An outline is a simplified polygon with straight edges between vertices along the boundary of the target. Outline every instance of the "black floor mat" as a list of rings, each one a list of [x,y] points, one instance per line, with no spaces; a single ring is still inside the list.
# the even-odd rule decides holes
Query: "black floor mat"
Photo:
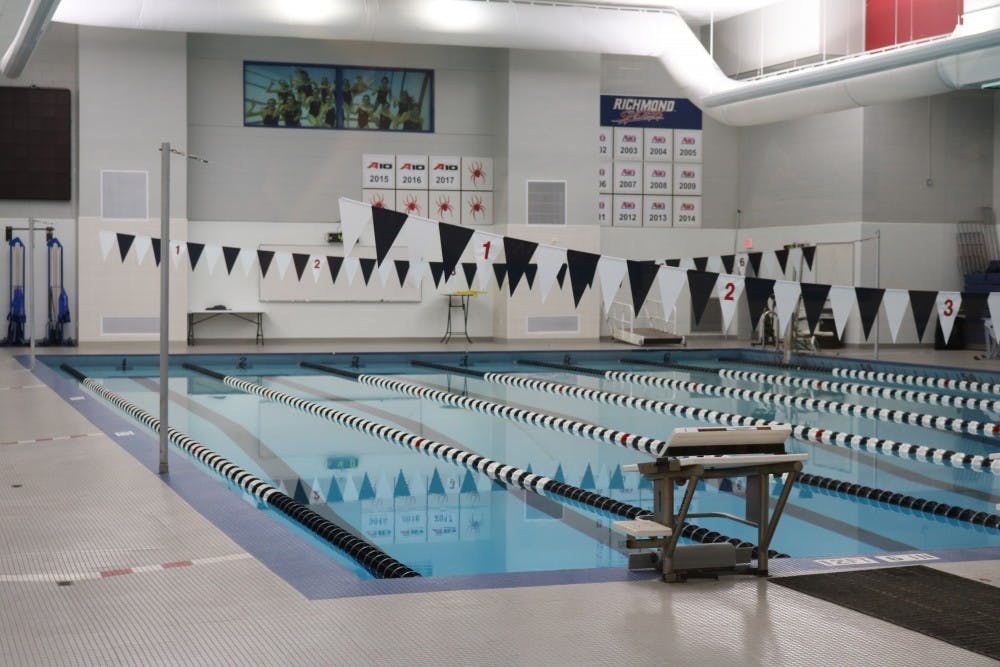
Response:
[[[1000,588],[922,566],[913,566],[772,578],[770,582],[843,606],[938,639],[965,649],[1000,660],[1000,635],[997,631],[1000,611]]]

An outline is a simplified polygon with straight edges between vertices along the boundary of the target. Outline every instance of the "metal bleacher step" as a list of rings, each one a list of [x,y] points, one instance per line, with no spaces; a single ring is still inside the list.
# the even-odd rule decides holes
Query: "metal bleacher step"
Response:
[[[637,328],[631,331],[615,331],[615,338],[631,344],[642,346],[652,345],[682,344],[685,338],[670,333],[651,328]]]

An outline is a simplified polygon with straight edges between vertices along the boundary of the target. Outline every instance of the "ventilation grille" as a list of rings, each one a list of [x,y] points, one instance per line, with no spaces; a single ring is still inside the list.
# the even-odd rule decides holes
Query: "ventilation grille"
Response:
[[[526,327],[527,333],[534,334],[557,333],[579,333],[579,315],[567,315],[565,316],[529,316],[526,321]]]
[[[548,181],[528,180],[527,185],[527,223],[543,225],[566,225],[566,181]]]
[[[691,333],[722,333],[722,316],[718,297],[711,297],[706,305],[700,323],[696,324],[692,307],[691,322]]]
[[[137,334],[159,334],[160,321],[159,317],[102,317],[102,335]]]
[[[105,220],[144,220],[148,219],[148,171],[108,171],[101,171],[101,218]]]

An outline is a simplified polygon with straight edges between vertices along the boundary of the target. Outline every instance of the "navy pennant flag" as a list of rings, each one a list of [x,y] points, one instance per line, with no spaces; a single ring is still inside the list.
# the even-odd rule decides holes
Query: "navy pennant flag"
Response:
[[[239,256],[241,249],[237,247],[233,247],[223,246],[222,249],[228,275],[231,275],[232,270]]]
[[[267,273],[275,254],[274,251],[263,250],[257,249],[258,262],[261,270],[261,276],[266,277]]]
[[[814,333],[830,290],[830,285],[809,283],[801,283],[800,288],[808,326],[810,332]]]
[[[760,277],[760,268],[763,252],[753,252],[748,254],[748,258],[755,277]]]
[[[371,209],[376,249],[376,256],[377,264],[381,266],[408,217],[406,213],[379,207],[375,207]]]
[[[695,324],[699,324],[702,316],[709,300],[714,290],[718,277],[717,273],[704,272],[693,270],[687,270],[688,283],[691,297],[692,312]]]
[[[578,307],[584,291],[592,285],[600,255],[592,253],[574,250],[567,250],[567,264],[574,300],[574,304]]]
[[[338,276],[343,264],[343,257],[337,256],[327,256],[326,259],[332,283],[336,284]]]
[[[815,255],[816,250],[816,246],[804,246],[801,248],[803,255],[803,257],[809,270],[812,270],[813,266],[813,262]]]
[[[563,289],[564,283],[568,268],[568,264],[563,263],[560,268],[558,272],[556,277],[557,283],[560,289]]]
[[[529,290],[533,288],[536,275],[537,275],[538,265],[534,263],[529,263],[525,269],[524,274],[525,280],[528,282]]]
[[[696,257],[692,259],[696,270],[700,272],[705,272],[707,267],[708,259],[707,257]]]
[[[156,266],[159,266],[161,258],[161,254],[160,238],[151,238],[151,242]]]
[[[394,260],[394,262],[400,286],[403,286],[410,267],[410,262],[407,260]]]
[[[652,261],[639,261],[627,260],[627,268],[632,299],[635,314],[639,313],[648,295],[650,289],[657,276],[659,265]]]
[[[477,270],[477,264],[474,262],[463,262],[462,265],[464,275],[466,279],[467,286],[472,290],[474,286],[474,280]]]
[[[300,282],[309,259],[309,255],[305,253],[292,253],[292,257],[297,277]]]
[[[494,262],[492,266],[493,266],[494,273],[498,284],[498,289],[503,289],[503,287],[507,271],[506,264]]]
[[[368,285],[376,263],[375,259],[371,258],[359,258],[359,261],[365,285]]]
[[[673,267],[679,267],[680,265],[680,259],[667,259],[663,261],[665,265]]]
[[[196,267],[204,249],[205,245],[201,243],[196,243],[188,241],[187,244],[187,249],[192,271],[195,270]]]
[[[448,276],[454,271],[461,257],[474,233],[473,229],[445,223],[438,224],[443,270]]]
[[[877,318],[885,290],[880,288],[860,287],[854,288],[865,339],[869,338],[874,323]]]
[[[724,268],[726,274],[733,274],[733,270],[735,263],[735,255],[722,255],[720,258]]]
[[[789,252],[788,248],[774,251],[774,255],[778,262],[780,267],[781,273],[783,275],[785,274]]]
[[[120,253],[121,261],[124,262],[129,250],[131,247],[135,239],[135,235],[130,234],[116,233]]]
[[[443,270],[443,262],[430,261],[429,265],[431,272],[432,277],[435,287],[439,286],[441,281]]]
[[[909,296],[911,308],[913,315],[918,338],[918,342],[922,340],[931,313],[934,308],[937,296],[937,291],[909,290]]]
[[[509,295],[513,295],[522,277],[527,269],[530,260],[538,245],[536,242],[526,241],[510,237],[503,236],[504,249],[507,267]]]
[[[758,278],[746,277],[745,282],[745,288],[744,292],[746,296],[751,325],[752,330],[756,330],[762,315],[767,307],[767,302],[773,291],[775,280]]]

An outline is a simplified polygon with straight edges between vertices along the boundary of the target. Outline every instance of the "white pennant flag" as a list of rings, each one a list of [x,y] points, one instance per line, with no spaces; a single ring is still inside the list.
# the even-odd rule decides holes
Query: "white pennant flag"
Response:
[[[341,494],[344,502],[354,502],[358,500],[360,495],[360,492],[352,475],[347,475],[343,484],[341,484]]]
[[[288,269],[291,262],[291,254],[287,252],[276,252],[274,256],[273,260],[279,273],[279,279],[283,279]]]
[[[720,256],[708,256],[706,266],[706,271],[721,274],[726,271]]]
[[[310,488],[309,497],[309,504],[322,504],[326,502],[326,494],[318,478],[315,477]]]
[[[828,296],[833,313],[834,320],[837,333],[839,339],[843,341],[844,330],[850,315],[856,302],[856,293],[852,286],[831,286]]]
[[[802,275],[806,269],[803,260],[802,247],[794,247],[789,249],[786,267],[793,269],[796,275],[801,281]],[[799,270],[801,266],[802,271]]]
[[[343,261],[342,270],[345,274],[347,278],[349,286],[354,284],[353,283],[360,267],[360,263],[357,257],[349,256],[345,256]]]
[[[249,276],[254,264],[256,253],[249,249],[243,248],[240,252],[238,259],[239,263],[244,274],[244,276]]]
[[[677,300],[687,281],[687,275],[686,271],[678,268],[667,266],[661,266],[658,272],[657,277],[658,286],[660,291],[664,317],[669,319],[676,305]]]
[[[743,276],[745,277],[749,266],[749,257],[748,253],[742,252],[735,255],[734,266],[734,271],[736,275]]]
[[[936,301],[938,315],[945,344],[948,343],[962,301],[961,292],[939,292]]]
[[[208,271],[210,276],[212,275],[222,253],[221,246],[216,244],[206,244],[204,248],[204,261],[206,262]]]
[[[98,238],[102,255],[102,261],[106,261],[111,249],[114,246],[116,238],[114,232],[102,230],[98,234]]]
[[[762,255],[761,261],[759,266],[760,270],[758,277],[768,277],[783,278],[784,276],[774,251],[764,251]]]
[[[341,230],[343,237],[344,252],[345,256],[350,255],[355,245],[365,229],[372,226],[372,214],[370,205],[345,198],[339,198],[341,221]]]
[[[318,283],[319,279],[321,275],[327,267],[325,255],[311,254],[308,260],[308,265],[314,277],[314,283]]]
[[[779,336],[784,336],[789,323],[798,306],[798,300],[801,293],[801,287],[799,282],[779,280],[775,282],[774,291],[776,306],[778,317]]]
[[[148,236],[144,236],[136,235],[133,245],[137,262],[137,265],[141,265],[146,255],[151,247],[151,238]]]
[[[381,265],[377,265],[376,270],[382,287],[386,288],[389,277],[396,274],[395,264],[394,260],[390,258],[386,258]]]
[[[174,269],[178,269],[181,260],[186,252],[186,242],[182,241],[171,240],[169,246],[169,252]]]
[[[407,278],[414,287],[419,289],[421,287],[422,281],[429,268],[429,264],[425,259],[420,259],[415,261],[411,261],[410,267],[408,271]]]
[[[992,329],[995,340],[1000,341],[1000,337],[998,337],[997,330],[1000,326],[1000,292],[991,292],[987,299],[987,303],[991,321],[993,326]]]
[[[696,269],[695,264],[692,257],[688,257],[680,259],[678,268],[685,270],[692,270]]]
[[[439,240],[439,236],[437,223],[431,220],[411,215],[407,219],[399,235],[401,243],[405,243],[411,264],[427,259],[434,242]]]
[[[607,314],[627,272],[627,265],[624,259],[602,255],[598,261],[596,272],[600,279],[604,306],[604,313]]]
[[[544,304],[551,290],[561,266],[567,261],[567,249],[540,244],[535,251],[534,258],[538,267],[538,272],[536,277],[537,285],[541,292],[541,299]]]
[[[716,290],[719,300],[722,317],[723,333],[727,332],[734,316],[736,311],[737,304],[744,289],[745,283],[743,276],[724,274],[720,274],[716,284]]]
[[[469,246],[472,249],[477,267],[477,281],[481,290],[488,290],[493,272],[492,266],[496,258],[503,252],[503,241],[502,236],[486,232],[476,231],[471,238]]]
[[[886,289],[883,298],[883,306],[888,322],[892,341],[895,343],[904,316],[909,303],[909,294],[908,290],[894,289]]]

